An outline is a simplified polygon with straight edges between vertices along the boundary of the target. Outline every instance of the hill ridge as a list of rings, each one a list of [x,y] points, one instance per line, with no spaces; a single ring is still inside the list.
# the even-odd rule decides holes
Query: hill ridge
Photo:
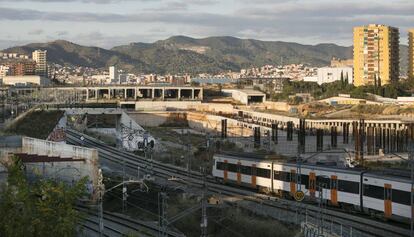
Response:
[[[48,61],[64,65],[86,66],[100,68],[117,65],[122,69],[135,73],[189,73],[193,74],[202,73],[217,73],[231,70],[238,71],[242,68],[262,66],[268,64],[279,64],[282,58],[284,64],[299,63],[314,66],[328,66],[332,57],[347,59],[352,57],[352,46],[341,46],[331,43],[324,43],[313,45],[306,45],[293,42],[275,41],[265,41],[254,39],[243,39],[231,36],[214,36],[202,38],[194,38],[182,35],[176,35],[163,40],[159,40],[152,43],[132,42],[128,44],[116,46],[110,49],[105,49],[93,46],[85,46],[65,40],[57,40],[45,43],[35,43],[9,48],[2,51],[29,54],[36,49],[48,49]]]

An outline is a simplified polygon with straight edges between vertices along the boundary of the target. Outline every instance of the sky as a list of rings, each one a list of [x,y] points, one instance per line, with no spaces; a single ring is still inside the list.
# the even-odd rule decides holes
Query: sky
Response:
[[[407,30],[414,27],[414,0],[0,0],[0,49],[35,42],[46,42],[62,39],[84,45],[108,48],[133,42],[153,42],[177,35],[184,35],[197,38],[213,36],[230,36],[271,41],[286,41],[306,44],[333,43],[346,46],[352,45],[352,27],[371,23],[391,25],[400,28],[401,44],[407,44]]]

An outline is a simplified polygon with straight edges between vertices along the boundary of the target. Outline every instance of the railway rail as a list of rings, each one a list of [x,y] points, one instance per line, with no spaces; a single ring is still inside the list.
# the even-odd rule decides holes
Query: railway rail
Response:
[[[104,222],[104,236],[124,236],[129,233],[136,233],[140,236],[157,236],[159,231],[159,226],[155,223],[135,220],[127,216],[120,214],[105,211],[103,212]],[[95,233],[99,233],[99,221],[97,212],[85,206],[77,206],[76,209],[87,214],[88,216],[84,218],[81,224],[84,228]],[[168,237],[182,237],[185,235],[178,233],[172,231],[168,231],[167,234]]]
[[[99,151],[99,156],[106,160],[121,165],[124,161],[126,167],[137,171],[137,167],[145,169],[153,168],[154,175],[158,177],[167,179],[171,177],[177,177],[177,182],[183,183],[198,187],[203,187],[203,174],[193,171],[189,172],[183,168],[146,159],[143,157],[132,154],[107,145],[98,140],[73,130],[67,129],[67,141],[75,145],[80,145],[95,148]],[[242,189],[217,183],[212,176],[207,176],[206,181],[208,191],[214,194],[218,194],[258,204],[270,208],[276,212],[283,211],[292,215],[306,211],[308,217],[315,220],[319,219],[320,211],[317,206],[310,204],[297,202],[257,193],[250,190]],[[330,223],[336,228],[349,227],[352,232],[342,236],[358,236],[354,233],[359,233],[359,236],[382,236],[386,237],[393,236],[410,236],[410,230],[400,226],[377,220],[368,217],[364,215],[356,215],[334,209],[325,209],[322,218],[325,223]],[[296,224],[301,224],[294,221],[289,221]],[[83,142],[79,137],[84,136]]]

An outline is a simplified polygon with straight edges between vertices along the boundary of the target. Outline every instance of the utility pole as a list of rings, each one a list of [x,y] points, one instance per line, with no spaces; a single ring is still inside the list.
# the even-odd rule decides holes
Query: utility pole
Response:
[[[158,194],[159,212],[159,237],[167,237],[167,228],[168,224],[167,217],[167,206],[168,208],[167,201],[166,203],[168,197],[166,193],[163,191],[162,191]]]
[[[127,199],[128,195],[127,192],[127,187],[125,182],[126,180],[126,171],[125,169],[126,163],[124,155],[122,158],[122,183],[123,181],[122,188],[122,213],[125,213],[127,209]],[[120,149],[123,150],[124,146],[124,141],[125,137],[123,136],[122,131],[124,129],[121,125],[121,131],[119,132],[121,135],[121,140],[120,138],[121,143],[120,145]]]
[[[105,190],[105,187],[103,183],[103,177],[101,169],[99,169],[98,183],[97,188],[98,186],[98,200],[99,210],[98,214],[99,220],[99,236],[102,237],[103,237],[104,232],[103,215],[103,198]]]
[[[188,178],[190,178],[191,174],[191,152],[192,148],[189,134],[189,131],[187,131],[187,164]]]
[[[321,183],[318,185],[319,193],[318,214],[319,219],[318,228],[318,236],[325,236],[323,235],[324,229],[324,211],[326,208],[326,206],[324,198],[323,189],[327,187],[326,186],[325,183]],[[329,179],[329,177],[324,175],[320,175],[316,177],[316,178],[320,177]]]
[[[413,134],[411,134],[410,142],[409,157],[410,166],[411,180],[411,193],[410,197],[411,211],[410,230],[410,236],[413,237],[414,237],[414,214],[413,203],[414,199],[413,195],[414,185],[414,145]]]
[[[203,188],[201,204],[202,214],[200,226],[201,228],[201,237],[207,237],[208,235],[208,222],[207,211],[206,192],[206,171],[205,167],[201,167],[201,169],[203,176]]]

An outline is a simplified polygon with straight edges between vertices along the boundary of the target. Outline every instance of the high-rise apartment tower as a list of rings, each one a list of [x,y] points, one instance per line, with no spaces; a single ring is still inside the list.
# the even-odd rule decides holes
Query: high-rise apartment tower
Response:
[[[413,79],[414,79],[414,28],[412,29],[410,29],[408,35],[408,43],[409,47],[408,62],[408,76]]]
[[[36,74],[40,76],[47,77],[48,74],[47,69],[47,50],[35,50],[32,54],[32,58],[36,63]]]
[[[398,28],[383,25],[371,24],[370,25],[355,27],[353,31],[354,37],[354,48],[353,52],[354,56],[354,86],[373,85],[385,85],[398,80],[399,76],[399,32]]]

